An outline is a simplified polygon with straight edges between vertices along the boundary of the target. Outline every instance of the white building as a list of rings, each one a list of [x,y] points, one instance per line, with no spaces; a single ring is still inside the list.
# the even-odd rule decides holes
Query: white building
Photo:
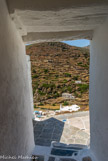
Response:
[[[74,110],[74,112],[79,110],[81,108],[77,105],[66,106],[62,106],[60,103],[60,112],[73,112]]]
[[[81,84],[83,82],[81,81],[75,81],[76,84]]]
[[[72,94],[67,93],[63,93],[62,96],[64,99],[75,99],[74,95],[73,97]]]

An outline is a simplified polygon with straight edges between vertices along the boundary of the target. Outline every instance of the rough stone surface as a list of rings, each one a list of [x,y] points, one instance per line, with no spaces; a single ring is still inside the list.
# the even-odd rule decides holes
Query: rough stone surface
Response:
[[[55,161],[55,157],[49,157],[48,161]]]
[[[61,158],[60,161],[77,161],[75,159],[67,158]]]
[[[51,118],[43,121],[37,122],[39,121],[34,121],[34,130],[35,144],[37,145],[46,146],[50,146],[52,141],[61,142],[61,143],[70,144],[81,144],[88,145],[89,143],[90,134],[89,133],[89,126],[88,124],[88,129],[85,128],[85,122],[87,121],[89,125],[89,118],[88,114],[84,117],[83,115],[83,122],[81,116],[79,117],[71,118],[67,119],[67,121],[65,123],[60,120],[59,120],[55,118]],[[79,119],[80,121],[79,127],[78,124],[75,124],[75,120],[77,122]],[[72,115],[70,116],[72,117]]]
[[[52,148],[51,153],[51,155],[60,156],[71,156],[78,151],[72,150],[60,149]]]
[[[16,25],[16,26],[18,30],[23,36],[23,40],[27,43],[27,42],[31,43],[43,41],[55,41],[59,40],[60,41],[66,39],[87,38],[91,39],[93,36],[93,32],[98,26],[104,22],[107,16],[108,12],[108,2],[105,0],[98,0],[93,1],[89,0],[85,1],[86,0],[80,1],[63,0],[57,1],[58,0],[52,1],[47,0],[47,1],[42,0],[38,1],[30,0],[23,0],[19,2],[20,1],[14,0],[7,0],[7,3],[12,19]]]
[[[108,156],[108,150],[107,152],[108,146],[108,123],[107,125],[108,117],[108,96],[107,98],[108,92],[108,77],[107,73],[108,65],[108,42],[107,44],[108,36],[108,19],[95,33],[94,37],[91,43],[91,54],[90,73],[90,81],[91,85],[90,92],[90,108],[91,116],[90,114],[91,124],[91,148],[94,154],[95,154],[98,161],[103,161],[107,160]]]
[[[0,3],[0,62],[0,115],[0,155],[10,156],[21,155],[30,155],[34,147],[33,129],[32,120],[31,110],[30,95],[29,86],[28,75],[26,60],[25,47],[23,42],[19,34],[16,29],[14,24],[11,20],[4,0],[1,0]],[[6,161],[10,159],[5,159]],[[20,158],[19,161],[21,160]]]

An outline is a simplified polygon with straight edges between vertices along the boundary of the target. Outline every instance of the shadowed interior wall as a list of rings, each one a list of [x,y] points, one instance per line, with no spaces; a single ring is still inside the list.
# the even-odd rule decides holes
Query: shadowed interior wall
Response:
[[[95,155],[98,161],[103,161],[107,160],[108,156],[108,20],[106,23],[102,25],[94,32],[94,36],[92,41],[91,42],[91,54],[90,73],[90,112],[91,116],[90,120],[91,124],[91,149]]]
[[[0,3],[0,155],[25,155],[29,155],[34,147],[33,130],[32,121],[30,96],[28,79],[27,72],[27,67],[25,51],[25,47],[23,42],[12,21],[9,16],[5,1],[1,0]]]

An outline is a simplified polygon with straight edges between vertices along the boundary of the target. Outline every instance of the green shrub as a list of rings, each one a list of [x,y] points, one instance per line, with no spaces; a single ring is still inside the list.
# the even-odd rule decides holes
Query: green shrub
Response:
[[[52,98],[51,95],[48,94],[47,98],[50,99]]]
[[[44,69],[44,73],[47,74],[49,72],[48,69]]]
[[[68,82],[65,78],[63,81],[63,83],[67,83]]]
[[[62,51],[66,51],[68,48],[64,46],[62,46]]]
[[[79,76],[78,75],[76,76],[73,77],[74,80],[78,80]]]
[[[50,42],[48,43],[50,46],[54,46],[56,44],[54,42]]]
[[[71,74],[69,73],[64,73],[65,77],[71,77]]]
[[[33,91],[33,97],[35,93],[35,92],[34,88]]]
[[[72,93],[72,87],[70,86],[68,86],[67,89],[69,92],[70,93]]]
[[[85,52],[84,55],[85,58],[88,58],[89,56],[89,52]]]
[[[36,74],[32,76],[32,78],[36,78],[40,77]]]
[[[35,89],[37,89],[39,85],[37,82],[34,82]]]
[[[75,90],[74,95],[76,97],[78,97],[78,94]]]
[[[41,107],[39,107],[35,105],[34,104],[34,108],[39,109]]]
[[[53,97],[56,98],[60,96],[59,93],[55,93]]]
[[[89,88],[89,85],[87,84],[77,84],[78,88],[79,86],[78,91],[80,91],[82,93],[86,92]]]
[[[40,90],[38,90],[38,93],[42,96],[46,95],[44,94],[46,93],[44,93]]]
[[[65,106],[69,105],[70,104],[66,101],[62,104]]]
[[[39,105],[39,106],[43,106],[44,105],[41,101]]]
[[[56,87],[61,89],[61,85],[56,85],[58,86]]]
[[[49,84],[44,83],[44,84],[41,86],[45,88],[49,88]]]
[[[36,87],[33,87],[33,96],[34,96],[36,89]]]
[[[78,92],[74,92],[74,96],[80,98],[82,97],[82,95],[77,93]]]
[[[62,93],[67,91],[67,90],[66,86],[65,86],[61,88]]]
[[[56,104],[52,104],[52,106],[56,106]]]
[[[55,88],[56,86],[56,85],[52,83],[53,84],[49,84],[50,86],[50,88]]]
[[[56,78],[60,77],[58,76],[60,75],[55,75]]]
[[[34,105],[34,108],[36,108],[36,105]]]
[[[90,67],[86,64],[84,64],[80,66],[83,67],[87,68]]]
[[[47,89],[50,88],[55,88],[56,87],[55,84],[52,83],[50,84],[45,83],[41,86]]]
[[[32,72],[35,73],[36,73],[35,69],[33,69]]]
[[[79,66],[83,64],[82,62],[78,62],[77,65],[79,65]]]

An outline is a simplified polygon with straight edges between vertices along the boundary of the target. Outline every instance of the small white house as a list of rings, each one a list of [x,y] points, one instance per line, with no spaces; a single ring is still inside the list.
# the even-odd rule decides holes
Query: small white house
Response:
[[[70,112],[74,111],[74,112],[79,110],[81,108],[79,106],[75,104],[76,105],[66,106],[62,106],[60,103],[60,110],[56,110],[56,113],[65,112]]]
[[[81,84],[83,82],[81,81],[75,81],[75,84]]]
[[[71,96],[73,95],[68,93],[63,93],[62,96],[64,99],[75,99],[75,96]]]

